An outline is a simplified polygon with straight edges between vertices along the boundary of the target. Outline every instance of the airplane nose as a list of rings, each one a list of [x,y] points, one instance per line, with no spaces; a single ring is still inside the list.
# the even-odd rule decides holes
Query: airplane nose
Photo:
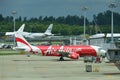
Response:
[[[102,49],[101,51],[100,49],[100,52],[101,56],[105,56],[106,52],[106,51]]]

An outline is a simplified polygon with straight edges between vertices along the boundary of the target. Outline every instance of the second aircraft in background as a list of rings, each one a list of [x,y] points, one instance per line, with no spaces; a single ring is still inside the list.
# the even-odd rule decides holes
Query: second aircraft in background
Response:
[[[25,32],[23,31],[25,26],[25,24],[23,24],[18,30],[21,34],[23,36],[29,38],[43,38],[49,36],[53,36],[55,35],[51,33],[53,25],[54,24],[50,24],[46,31],[43,33],[33,33]],[[14,32],[6,32],[6,34],[4,35],[8,36],[12,36],[16,33]]]

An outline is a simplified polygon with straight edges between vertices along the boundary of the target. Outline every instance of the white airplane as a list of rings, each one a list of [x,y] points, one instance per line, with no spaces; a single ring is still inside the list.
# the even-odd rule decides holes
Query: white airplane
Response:
[[[23,36],[29,38],[43,38],[49,36],[53,36],[55,35],[51,33],[53,25],[54,24],[50,24],[46,31],[43,33],[34,33],[24,32],[23,30],[25,26],[25,24],[23,24],[18,30],[21,34]],[[8,36],[12,36],[16,33],[14,32],[6,32],[6,34],[4,35]]]
[[[91,35],[90,38],[100,38],[107,37],[107,38],[112,36],[111,33],[104,34],[102,33],[98,33],[100,34]],[[120,37],[120,33],[113,33],[113,37]]]
[[[23,32],[25,25],[24,23],[18,30],[17,32],[22,33],[23,33]],[[16,33],[14,32],[6,32],[5,35],[8,36],[12,36]]]

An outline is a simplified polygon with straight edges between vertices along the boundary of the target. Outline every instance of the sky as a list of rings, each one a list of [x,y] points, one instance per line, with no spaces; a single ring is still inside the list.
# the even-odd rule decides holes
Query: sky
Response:
[[[88,10],[86,12],[86,17],[90,20],[92,20],[94,14],[96,15],[101,12],[105,12],[107,10],[111,10],[108,8],[108,4],[109,6],[110,2],[112,2],[116,3],[117,7],[113,10],[116,12],[120,13],[120,0],[0,0],[0,15],[1,13],[4,17],[7,16],[12,16],[12,11],[16,11],[17,12],[16,17],[20,17],[19,16],[23,17],[27,17],[27,18],[43,16],[43,17],[47,16],[51,16],[55,17],[71,15],[83,16],[84,14],[83,10],[82,12],[82,7],[88,7]]]

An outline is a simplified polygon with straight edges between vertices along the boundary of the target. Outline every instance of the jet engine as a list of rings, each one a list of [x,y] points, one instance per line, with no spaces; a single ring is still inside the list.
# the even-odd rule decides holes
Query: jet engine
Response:
[[[68,57],[72,59],[78,59],[79,58],[79,54],[75,53],[71,53],[71,55],[70,53]]]

